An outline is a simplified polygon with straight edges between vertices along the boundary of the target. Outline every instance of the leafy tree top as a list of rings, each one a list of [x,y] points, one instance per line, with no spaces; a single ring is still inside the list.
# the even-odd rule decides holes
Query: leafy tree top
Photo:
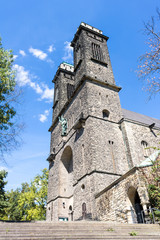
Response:
[[[16,83],[15,80],[15,74],[13,70],[12,69],[13,59],[13,55],[11,50],[5,50],[2,46],[1,37],[0,40],[0,130],[6,130],[11,126],[14,124],[11,121],[11,119],[15,116],[16,112],[10,101],[11,99],[12,94],[14,91]]]

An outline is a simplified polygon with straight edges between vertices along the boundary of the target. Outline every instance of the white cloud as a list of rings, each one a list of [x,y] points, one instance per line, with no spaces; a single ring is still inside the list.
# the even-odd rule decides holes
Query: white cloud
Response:
[[[49,89],[47,85],[45,84],[42,85],[44,90],[43,91],[42,95],[41,96],[41,100],[45,99],[49,101],[50,103],[53,99],[54,89]]]
[[[19,52],[22,56],[26,56],[26,54],[24,50],[19,50]]]
[[[17,64],[16,63],[13,67],[14,70],[16,70],[16,80],[19,86],[28,86],[32,88],[36,93],[40,95],[39,101],[40,100],[47,100],[47,102],[52,102],[53,100],[53,94],[54,90],[53,88],[51,89],[45,84],[40,84],[33,81],[32,78],[37,78],[37,77],[30,74],[29,71],[25,70],[24,67]]]
[[[9,169],[5,167],[1,166],[0,167],[0,171],[6,170],[4,171],[9,172]]]
[[[49,116],[50,110],[49,108],[49,110],[45,110],[44,113],[45,114],[40,114],[39,116],[39,120],[43,123],[46,121],[48,116]]]
[[[48,55],[42,51],[38,49],[35,49],[31,47],[29,48],[29,52],[33,54],[33,56],[34,56],[40,59],[41,60],[46,60],[46,59]]]
[[[39,84],[36,83],[31,81],[29,85],[31,85],[29,86],[35,90],[37,94],[43,94],[43,91]]]
[[[53,45],[50,45],[48,49],[48,53],[49,51],[50,53],[56,50],[54,46],[53,48]]]
[[[13,55],[13,59],[15,60],[18,56],[19,55]]]
[[[47,59],[47,62],[50,63],[51,67],[52,66],[54,65],[54,61],[50,60],[52,59]]]
[[[64,51],[65,51],[64,56],[62,59],[65,61],[70,60],[73,62],[73,49],[70,45],[70,42],[67,41],[63,44],[65,44]]]
[[[26,71],[23,66],[19,66],[18,64],[15,64],[13,67],[14,70],[16,70],[16,79],[17,83],[21,86],[30,85],[31,82],[29,74],[29,71]]]

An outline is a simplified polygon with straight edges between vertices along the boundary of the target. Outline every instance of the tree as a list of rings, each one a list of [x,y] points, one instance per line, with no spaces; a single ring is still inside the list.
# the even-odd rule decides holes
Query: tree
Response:
[[[150,204],[153,210],[154,214],[155,220],[159,222],[160,218],[160,181],[160,142],[157,144],[159,144],[158,147],[149,147],[145,149],[149,149],[151,148],[157,151],[158,155],[155,160],[156,161],[152,161],[152,165],[148,172],[143,169],[141,169],[141,173],[143,174],[145,179],[146,179],[146,183],[147,185],[149,198]]]
[[[5,186],[7,183],[4,179],[6,178],[7,174],[8,173],[4,170],[2,171],[0,171],[0,219],[3,215],[4,217],[5,211],[5,209],[8,205],[6,200],[5,189],[4,191]]]
[[[8,205],[5,210],[5,213],[1,219],[6,220],[20,221],[23,220],[45,220],[46,214],[47,195],[48,179],[48,171],[46,168],[42,170],[42,174],[41,175],[37,175],[34,179],[30,184],[26,183],[22,183],[21,188],[17,188],[15,191],[11,190],[11,191],[7,193],[7,197]]]
[[[20,188],[18,188],[14,191],[15,190],[11,190],[11,191],[6,193],[6,200],[8,204],[6,208],[5,209],[5,213],[1,219],[1,220],[5,220],[20,221],[22,217],[22,215],[20,211],[19,207],[17,203],[18,203],[18,200],[20,196],[20,192],[21,192]]]
[[[5,152],[12,151],[10,150],[14,149],[18,142],[17,138],[21,127],[17,122],[16,115],[15,104],[17,101],[20,92],[18,90],[17,92],[15,77],[15,73],[12,69],[13,61],[13,55],[11,50],[6,50],[2,47],[1,38],[0,39],[0,160],[1,160]]]
[[[139,61],[140,63],[138,67],[138,75],[139,79],[143,80],[146,86],[145,88],[148,92],[150,97],[160,92],[160,12],[158,8],[157,10],[157,16],[155,17],[151,17],[151,19],[148,23],[144,23],[144,32],[147,37],[147,42],[148,50],[144,55],[140,56]]]
[[[156,210],[160,210],[160,179],[160,155],[159,155],[156,160],[153,164],[151,172],[152,174],[152,178],[148,186],[148,190],[151,206],[151,207],[155,209],[154,212],[155,216],[155,220],[159,221],[160,219],[160,212]]]
[[[160,185],[159,187],[160,181],[160,156],[155,160],[157,161],[153,162],[152,171],[152,181],[151,179],[150,183],[148,187],[149,191],[149,194],[151,206],[155,208],[160,209]]]

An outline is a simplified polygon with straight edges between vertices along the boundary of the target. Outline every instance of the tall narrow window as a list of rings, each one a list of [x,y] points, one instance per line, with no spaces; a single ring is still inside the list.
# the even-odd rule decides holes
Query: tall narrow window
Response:
[[[143,153],[144,157],[148,157],[150,152],[149,150],[151,149],[148,149],[148,143],[147,142],[143,140],[142,142],[141,140],[141,145],[143,149]]]
[[[113,167],[113,171],[116,172],[116,165],[114,155],[113,146],[114,142],[112,141],[107,141],[109,142],[110,150],[112,161]]]
[[[74,91],[74,85],[68,83],[67,86],[67,95],[68,99],[71,97]]]
[[[59,98],[59,93],[58,88],[55,88],[55,94],[54,103],[58,102]]]
[[[92,43],[92,54],[94,59],[101,61],[103,61],[103,57],[102,52],[100,47],[101,46],[94,43]]]

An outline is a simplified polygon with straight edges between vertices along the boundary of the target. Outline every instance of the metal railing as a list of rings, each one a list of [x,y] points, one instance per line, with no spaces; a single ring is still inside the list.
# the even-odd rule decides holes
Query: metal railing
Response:
[[[134,209],[131,206],[131,214],[133,222],[134,223],[152,224],[160,223],[160,210],[155,208],[150,208],[145,210],[139,211],[141,212],[136,213]]]

